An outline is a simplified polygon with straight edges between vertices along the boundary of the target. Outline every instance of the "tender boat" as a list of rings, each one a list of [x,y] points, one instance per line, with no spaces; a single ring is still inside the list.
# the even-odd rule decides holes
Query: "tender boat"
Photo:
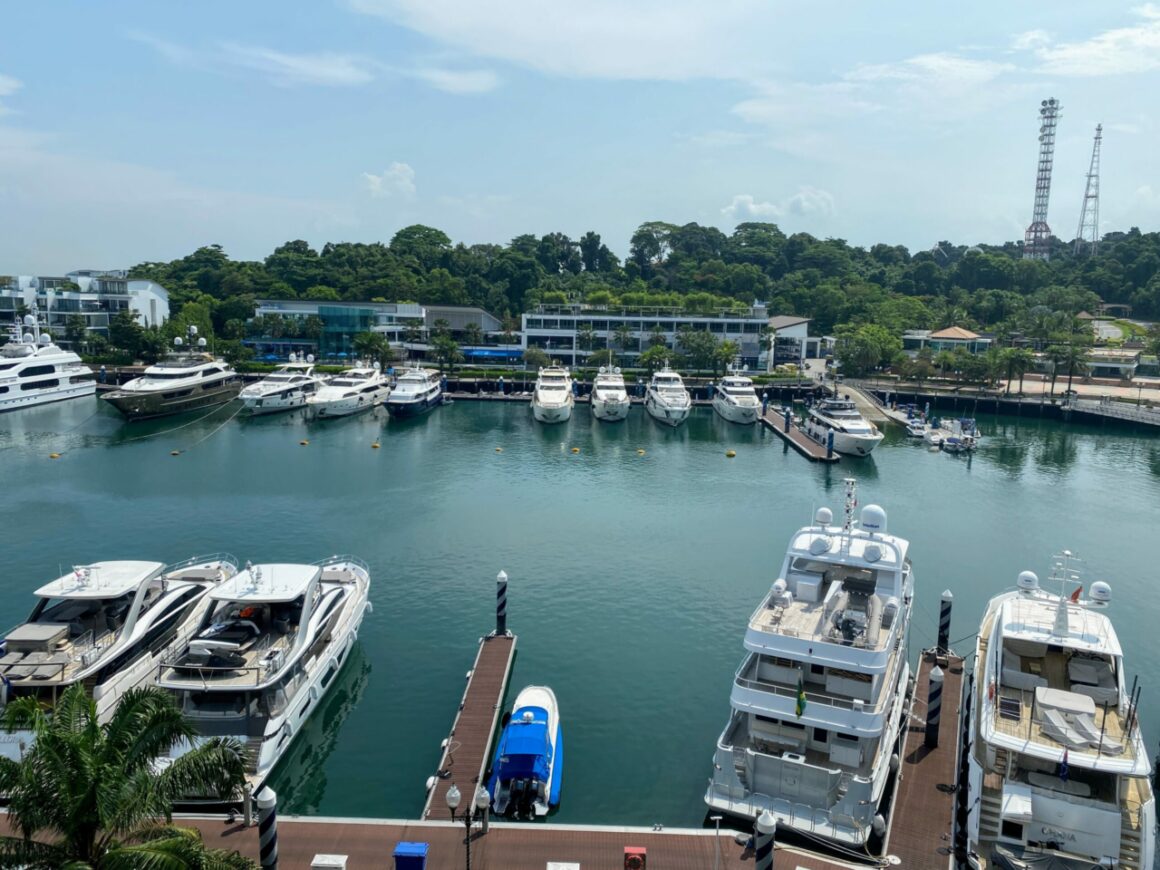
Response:
[[[192,638],[158,668],[157,685],[174,691],[185,716],[200,736],[195,741],[213,736],[232,736],[244,744],[248,784],[256,793],[319,703],[353,648],[361,622],[370,607],[368,599],[369,573],[366,564],[351,556],[336,556],[311,564],[252,564],[210,593],[212,604]],[[168,757],[177,758],[191,747],[187,740],[174,745]]]
[[[926,435],[929,430],[926,422],[919,418],[912,418],[906,425],[907,436],[912,438],[921,439],[925,439]]]
[[[174,350],[161,361],[147,368],[142,376],[129,381],[116,390],[100,396],[131,420],[147,419],[176,414],[224,404],[235,398],[241,387],[241,379],[229,364],[205,352],[206,339],[197,337],[197,326],[188,327],[189,345],[179,336],[174,341]]]
[[[1088,587],[1086,599],[1074,555],[1067,551],[1055,558],[1051,578],[1042,586],[1033,571],[1019,573],[1015,588],[993,597],[988,604],[976,642],[973,685],[966,714],[968,782],[961,787],[959,811],[966,810],[966,842],[972,867],[1073,869],[1099,867],[1151,870],[1156,859],[1156,816],[1151,767],[1138,717],[1139,693],[1135,676],[1129,689],[1123,650],[1107,611],[1111,598],[1111,586],[1099,580]]]
[[[915,585],[906,540],[887,533],[886,512],[875,504],[862,508],[860,528],[854,522],[856,499],[854,480],[846,479],[844,524],[835,527],[830,509],[818,509],[814,523],[793,533],[780,573],[749,619],[744,640],[746,654],[733,679],[729,718],[718,740],[705,801],[711,810],[750,821],[767,809],[780,826],[829,843],[861,851],[888,831],[883,799],[899,763],[900,736],[911,706],[907,640]]]
[[[109,721],[119,697],[127,690],[150,683],[164,652],[189,640],[209,607],[208,592],[237,573],[236,560],[230,555],[201,556],[171,566],[151,561],[103,561],[81,566],[36,590],[38,601],[27,621],[5,633],[0,664],[0,694],[4,703],[30,695],[51,709],[67,686],[83,682],[96,705],[99,722]],[[0,755],[17,761],[32,737],[31,731],[0,732]]]
[[[401,418],[421,415],[441,404],[443,400],[442,375],[439,371],[417,367],[408,369],[398,378],[387,400],[387,408],[392,417]]]
[[[602,421],[613,422],[624,420],[628,415],[631,405],[623,376],[619,367],[609,369],[602,366],[594,379],[590,399],[590,409],[593,416]]]
[[[55,345],[47,332],[42,332],[37,309],[33,306],[30,313],[23,318],[23,332],[19,319],[14,323],[7,343],[0,347],[0,411],[33,406],[68,399],[94,395],[96,387],[93,374],[76,353],[66,351]]]
[[[936,448],[941,447],[943,440],[943,432],[937,428],[929,425],[922,436],[925,442],[932,447]]]
[[[833,449],[839,453],[855,456],[868,456],[883,439],[883,435],[875,426],[864,419],[853,402],[847,398],[824,398],[810,409],[804,421],[804,432],[819,444],[827,445],[832,432],[833,437]]]
[[[528,686],[519,693],[497,744],[488,785],[494,812],[528,819],[546,816],[551,808],[559,804],[562,778],[563,738],[556,697],[550,687]]]
[[[686,420],[692,407],[692,400],[684,385],[680,375],[669,368],[667,364],[662,368],[654,373],[647,388],[645,402],[645,409],[655,420],[675,428]]]
[[[558,423],[567,421],[571,415],[574,404],[573,385],[568,369],[553,365],[541,368],[538,374],[531,401],[532,412],[535,420],[542,423]]]
[[[246,409],[255,415],[265,414],[305,407],[308,398],[327,382],[323,376],[314,374],[313,356],[299,362],[292,353],[290,362],[277,366],[274,371],[257,383],[246,386],[240,392],[239,397]]]
[[[712,404],[715,411],[724,419],[730,422],[741,424],[752,424],[758,421],[761,411],[761,404],[751,379],[745,376],[731,374],[721,379],[714,389]]]
[[[372,366],[366,365],[349,368],[336,375],[307,399],[307,409],[316,418],[340,417],[362,412],[383,404],[390,395],[391,390],[388,378],[377,363]]]

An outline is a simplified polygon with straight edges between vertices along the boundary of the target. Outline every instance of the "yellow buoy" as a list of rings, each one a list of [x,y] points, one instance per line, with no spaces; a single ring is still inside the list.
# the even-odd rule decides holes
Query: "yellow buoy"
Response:
[[[579,447],[574,447],[570,449],[573,454],[578,454],[581,452]]]
[[[636,453],[640,456],[644,456],[647,452],[643,449],[638,449]]]
[[[300,446],[306,446],[309,444],[308,440],[303,439],[299,442]]]
[[[496,453],[501,453],[503,452],[503,448],[501,447],[496,447],[495,450]]]
[[[371,444],[372,449],[379,449],[381,445],[380,444],[379,442],[375,442]]]
[[[49,454],[49,458],[52,459],[59,459],[61,454],[55,452]]]
[[[178,456],[180,455],[180,451],[176,450],[172,450],[170,454],[172,456]]]
[[[733,458],[736,456],[736,452],[731,449],[727,451],[726,452],[725,456],[728,458]]]

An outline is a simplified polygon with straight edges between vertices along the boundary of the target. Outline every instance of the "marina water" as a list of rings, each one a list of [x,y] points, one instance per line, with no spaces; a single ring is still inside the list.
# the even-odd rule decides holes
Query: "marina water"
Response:
[[[635,407],[624,424],[597,425],[582,406],[564,426],[534,425],[526,405],[459,402],[412,421],[368,416],[307,424],[299,415],[231,420],[228,409],[174,431],[189,418],[130,425],[82,399],[0,417],[0,550],[4,555],[0,617],[12,625],[31,610],[33,590],[72,565],[104,559],[174,560],[219,549],[253,561],[310,561],[335,553],[355,553],[371,565],[373,612],[363,624],[360,648],[273,777],[284,813],[417,818],[480,636],[493,626],[495,574],[509,573],[509,625],[520,638],[508,702],[527,683],[553,686],[569,737],[560,822],[697,825],[705,818],[703,796],[748,617],[774,578],[789,536],[823,504],[841,513],[842,477],[857,477],[860,502],[885,506],[891,530],[911,539],[917,591],[910,655],[934,641],[939,595],[947,587],[955,593],[952,637],[967,654],[986,600],[1027,568],[1047,577],[1051,555],[1067,547],[1085,560],[1085,582],[1104,579],[1113,586],[1112,618],[1143,688],[1141,716],[1151,752],[1160,734],[1160,677],[1151,669],[1160,617],[1160,443],[1146,434],[1009,417],[982,419],[985,442],[970,459],[930,452],[895,429],[868,460],[846,459],[834,467],[810,464],[761,428],[733,426],[698,407],[680,430],[662,429]]]

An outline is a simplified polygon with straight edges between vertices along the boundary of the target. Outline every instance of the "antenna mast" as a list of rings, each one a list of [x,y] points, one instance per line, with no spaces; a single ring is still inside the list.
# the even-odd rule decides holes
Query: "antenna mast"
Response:
[[[1086,178],[1086,184],[1074,251],[1075,256],[1080,255],[1086,242],[1090,254],[1097,254],[1100,239],[1099,226],[1099,170],[1102,135],[1102,124],[1098,124],[1096,129],[1090,165]]]
[[[1040,146],[1033,216],[1033,220],[1026,231],[1023,258],[1045,260],[1049,259],[1051,230],[1047,223],[1047,218],[1057,121],[1062,108],[1058,100],[1051,98],[1041,102],[1040,114],[1041,122],[1039,138]]]

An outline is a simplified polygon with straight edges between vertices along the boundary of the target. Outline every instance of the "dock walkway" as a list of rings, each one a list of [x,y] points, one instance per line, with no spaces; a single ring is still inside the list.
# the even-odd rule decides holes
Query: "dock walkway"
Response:
[[[809,437],[798,427],[794,425],[789,426],[787,430],[783,413],[770,409],[761,418],[764,425],[773,431],[797,451],[811,461],[830,462],[836,462],[840,459],[836,452],[828,452],[825,446],[819,444]]]

